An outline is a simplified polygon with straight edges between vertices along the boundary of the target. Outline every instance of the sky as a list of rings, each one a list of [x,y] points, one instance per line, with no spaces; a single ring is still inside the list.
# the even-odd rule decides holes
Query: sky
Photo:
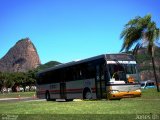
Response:
[[[23,38],[29,37],[37,49],[42,64],[51,61],[58,61],[64,63],[72,61],[86,58],[103,54],[112,53],[117,53],[120,51],[123,41],[120,37],[120,34],[123,29],[125,24],[131,19],[135,18],[137,15],[142,17],[148,14],[152,14],[152,20],[156,22],[158,27],[160,27],[160,0],[0,0],[0,59],[7,53],[10,48],[14,46],[17,41]]]

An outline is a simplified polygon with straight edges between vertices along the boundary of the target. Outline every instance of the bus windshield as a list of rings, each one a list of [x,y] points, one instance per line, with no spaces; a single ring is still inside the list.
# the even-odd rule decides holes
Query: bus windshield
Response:
[[[111,78],[114,78],[116,82],[117,81],[127,81],[127,75],[137,74],[136,73],[136,64],[108,64]]]
[[[136,64],[124,64],[124,66],[126,70],[126,74],[136,74]]]
[[[123,66],[116,64],[109,64],[109,69],[111,78],[116,78],[114,79],[119,81],[120,80],[125,80],[126,79],[125,70]]]

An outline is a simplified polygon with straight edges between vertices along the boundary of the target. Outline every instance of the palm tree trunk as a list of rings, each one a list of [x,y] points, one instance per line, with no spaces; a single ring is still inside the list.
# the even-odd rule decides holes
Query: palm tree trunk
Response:
[[[154,74],[155,80],[156,82],[157,92],[160,92],[158,82],[156,72],[155,66],[154,57],[152,55],[152,62]]]

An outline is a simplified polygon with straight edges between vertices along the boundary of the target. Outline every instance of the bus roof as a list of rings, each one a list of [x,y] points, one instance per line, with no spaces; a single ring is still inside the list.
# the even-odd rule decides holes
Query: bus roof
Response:
[[[38,74],[46,72],[53,70],[59,69],[62,68],[67,67],[78,64],[91,61],[94,60],[101,59],[105,58],[104,59],[109,61],[112,60],[112,61],[115,60],[123,60],[121,61],[126,60],[131,61],[132,60],[133,62],[134,58],[132,55],[123,53],[119,53],[121,54],[104,54],[88,58],[82,60],[74,61],[70,62],[57,65],[53,67],[48,68],[45,70],[38,72]]]

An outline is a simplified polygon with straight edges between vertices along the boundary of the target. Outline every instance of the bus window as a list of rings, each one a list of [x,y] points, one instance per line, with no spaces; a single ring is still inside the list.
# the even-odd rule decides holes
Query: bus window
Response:
[[[132,64],[125,64],[126,73],[129,74],[136,74],[136,65]]]
[[[126,80],[126,77],[124,67],[120,65],[114,64],[109,64],[109,67],[110,75],[113,79],[114,77],[116,81],[117,79],[119,81],[120,80],[124,80],[122,81]]]

